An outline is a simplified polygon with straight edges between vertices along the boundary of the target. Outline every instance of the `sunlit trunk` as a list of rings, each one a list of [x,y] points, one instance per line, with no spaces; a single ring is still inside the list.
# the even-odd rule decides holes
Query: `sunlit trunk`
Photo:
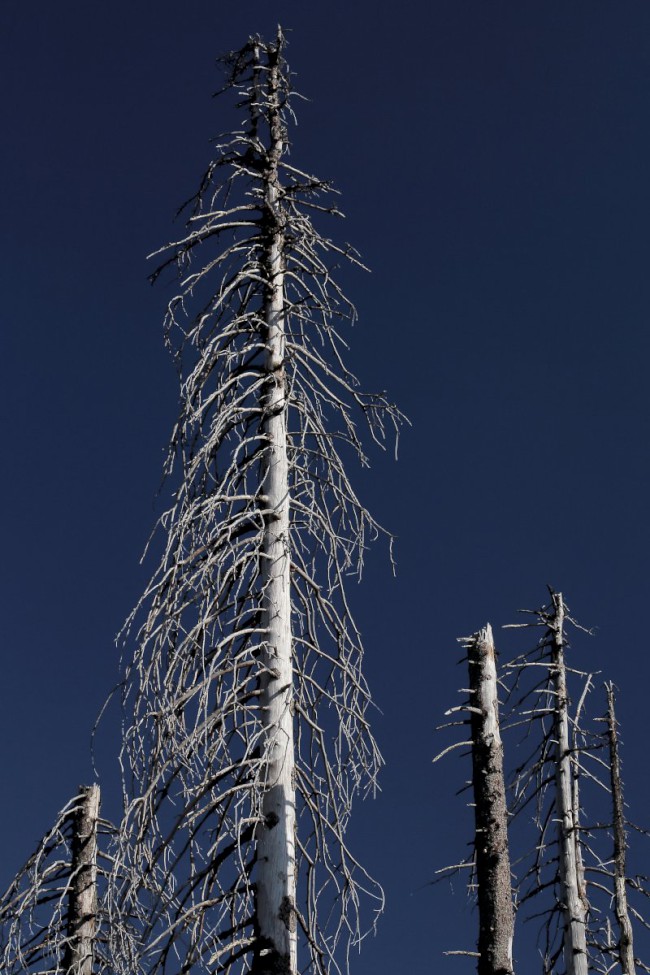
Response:
[[[265,448],[261,487],[267,512],[261,557],[262,565],[264,650],[262,655],[261,718],[264,729],[266,762],[264,775],[263,822],[258,833],[256,890],[256,921],[259,945],[255,966],[255,972],[294,973],[297,967],[295,851],[295,801],[292,697],[293,684],[291,621],[289,507],[285,372],[285,308],[283,261],[284,230],[277,222],[279,183],[277,166],[283,147],[283,128],[278,105],[278,71],[277,57],[270,64],[268,83],[271,122],[270,171],[266,178],[266,209],[270,238],[266,259],[269,290],[265,308],[266,335],[264,409]]]

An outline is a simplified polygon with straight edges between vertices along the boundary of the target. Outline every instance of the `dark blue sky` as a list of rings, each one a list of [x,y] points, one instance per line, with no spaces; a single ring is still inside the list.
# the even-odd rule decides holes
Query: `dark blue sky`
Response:
[[[355,478],[370,508],[397,536],[398,577],[392,580],[381,547],[372,552],[354,604],[367,647],[367,672],[379,709],[374,726],[387,762],[380,799],[358,806],[354,829],[362,856],[387,889],[388,907],[376,940],[367,944],[354,972],[469,970],[465,962],[439,959],[439,949],[474,946],[474,921],[461,890],[421,888],[437,868],[465,851],[455,790],[470,771],[457,760],[430,765],[439,744],[432,731],[465,683],[455,639],[491,620],[495,628],[514,619],[516,608],[543,603],[546,582],[563,590],[574,613],[597,634],[577,651],[576,663],[619,684],[628,800],[638,819],[648,806],[646,609],[650,578],[648,361],[650,182],[650,6],[644,1],[438,2],[232,2],[66,4],[7,0],[0,10],[3,251],[0,415],[5,435],[2,511],[3,678],[0,682],[1,746],[5,801],[0,808],[3,887],[78,783],[92,779],[88,733],[118,670],[114,637],[148,578],[137,562],[159,508],[154,499],[176,402],[176,373],[161,344],[165,287],[149,288],[145,255],[172,238],[175,207],[191,193],[210,155],[209,140],[233,121],[211,94],[219,84],[214,58],[258,32],[269,35],[279,20],[290,34],[289,61],[305,96],[293,136],[295,165],[335,181],[348,219],[325,230],[359,248],[373,274],[344,273],[361,318],[350,338],[352,364],[366,388],[386,388],[412,420],[402,439],[399,462],[374,454],[372,472]],[[98,764],[105,781],[107,816],[117,809],[110,718],[98,741]],[[511,634],[501,639],[507,656],[518,647]]]

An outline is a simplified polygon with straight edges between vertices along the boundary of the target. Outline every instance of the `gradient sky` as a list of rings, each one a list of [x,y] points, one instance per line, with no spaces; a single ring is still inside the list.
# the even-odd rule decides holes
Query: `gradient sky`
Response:
[[[630,815],[643,820],[650,798],[647,770],[648,655],[645,633],[650,578],[648,374],[650,293],[650,6],[645,0],[405,1],[310,2],[285,0],[84,3],[7,0],[0,9],[2,219],[0,413],[5,436],[2,517],[3,676],[0,682],[0,754],[5,798],[0,807],[2,888],[79,783],[92,780],[89,731],[118,673],[115,635],[148,579],[138,560],[161,505],[154,499],[177,400],[176,376],[161,340],[165,287],[149,288],[145,255],[172,238],[175,207],[190,195],[210,155],[210,139],[232,122],[212,93],[219,85],[215,57],[282,23],[289,36],[288,58],[303,94],[291,160],[337,185],[347,220],[323,229],[357,247],[373,273],[345,272],[345,285],[361,316],[350,338],[350,361],[365,388],[385,388],[412,420],[401,441],[399,461],[373,452],[371,472],[354,474],[360,492],[377,518],[397,535],[398,577],[393,580],[381,545],[369,553],[364,581],[352,597],[367,647],[367,673],[378,707],[374,727],[387,763],[378,800],[359,804],[353,827],[355,849],[387,889],[388,907],[377,934],[354,963],[354,973],[471,971],[471,963],[439,956],[444,948],[474,947],[476,919],[460,886],[427,888],[434,870],[465,852],[468,818],[454,792],[470,772],[458,757],[431,765],[440,743],[433,730],[466,682],[455,640],[491,620],[506,657],[518,649],[517,637],[498,632],[521,608],[542,604],[548,583],[563,591],[574,613],[596,636],[576,644],[576,665],[617,681]],[[114,715],[96,741],[107,816],[116,815]],[[648,850],[639,850],[638,869],[650,873]]]

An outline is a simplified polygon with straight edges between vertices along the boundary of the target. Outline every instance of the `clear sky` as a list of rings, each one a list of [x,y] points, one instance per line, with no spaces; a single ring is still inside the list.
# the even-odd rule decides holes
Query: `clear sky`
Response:
[[[385,885],[389,904],[375,940],[368,942],[353,972],[469,971],[469,963],[440,957],[443,948],[473,947],[475,923],[460,887],[424,887],[436,868],[463,854],[469,837],[457,788],[470,772],[458,758],[430,764],[440,744],[433,730],[466,681],[455,640],[491,620],[505,656],[515,652],[518,638],[499,633],[520,607],[543,603],[548,583],[563,591],[575,615],[596,634],[576,647],[576,665],[617,681],[628,801],[639,820],[648,807],[646,610],[650,578],[648,361],[650,182],[650,5],[644,0],[536,0],[532,2],[335,0],[160,3],[5,0],[0,9],[2,227],[0,409],[4,435],[2,596],[4,649],[0,701],[4,801],[0,806],[0,886],[4,887],[78,783],[92,780],[89,731],[118,671],[114,638],[149,576],[138,560],[161,504],[154,500],[177,396],[175,372],[161,342],[165,287],[149,288],[145,255],[172,238],[175,207],[190,195],[210,155],[210,140],[233,121],[210,96],[219,83],[215,57],[281,22],[289,37],[288,59],[309,102],[299,103],[291,160],[336,184],[347,221],[323,229],[357,247],[373,273],[345,272],[345,283],[361,318],[350,337],[351,361],[365,388],[386,388],[412,420],[401,441],[399,461],[374,453],[372,471],[354,476],[360,492],[378,518],[397,535],[398,575],[392,579],[381,545],[370,553],[363,583],[352,596],[367,648],[367,674],[379,709],[374,724],[387,764],[378,801],[358,805],[353,830],[361,858]],[[110,717],[96,744],[107,816],[116,814],[114,720]]]

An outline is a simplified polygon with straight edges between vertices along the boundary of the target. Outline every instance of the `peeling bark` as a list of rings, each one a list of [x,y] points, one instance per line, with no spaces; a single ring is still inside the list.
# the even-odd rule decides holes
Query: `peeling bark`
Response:
[[[73,834],[70,891],[68,901],[67,938],[64,956],[64,970],[67,975],[92,975],[97,927],[97,825],[100,801],[100,790],[98,785],[80,787],[80,802],[73,814]]]
[[[627,842],[625,824],[623,792],[618,744],[618,729],[615,713],[614,686],[610,683],[606,687],[608,702],[607,718],[610,765],[610,780],[613,809],[614,865],[614,903],[619,933],[618,942],[618,950],[622,973],[632,975],[636,974],[633,946],[633,933],[628,909],[626,885],[626,854]]]
[[[510,975],[513,971],[512,951],[514,922],[507,826],[507,815],[503,766],[503,747],[500,735],[495,652],[491,626],[489,624],[474,636],[468,645],[472,741],[473,783],[475,807],[475,843],[479,914],[478,975]]]

